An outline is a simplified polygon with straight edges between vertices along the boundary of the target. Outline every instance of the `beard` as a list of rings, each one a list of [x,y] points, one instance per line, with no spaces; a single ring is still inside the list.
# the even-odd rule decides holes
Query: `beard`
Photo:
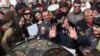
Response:
[[[62,12],[60,13],[64,16],[67,16],[68,13],[66,12]]]

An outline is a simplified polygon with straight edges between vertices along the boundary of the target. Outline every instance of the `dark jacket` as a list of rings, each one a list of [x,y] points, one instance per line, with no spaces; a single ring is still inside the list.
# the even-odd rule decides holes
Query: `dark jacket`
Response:
[[[41,27],[44,27],[47,31],[48,33],[49,31],[50,26],[51,28],[51,22],[50,21],[46,22],[48,21],[44,21],[39,25],[39,29],[41,29]]]
[[[83,18],[82,20],[77,22],[76,25],[77,26],[83,31],[85,32],[86,29],[89,28],[85,20]]]
[[[79,48],[81,46],[86,46],[90,45],[88,37],[84,36],[78,36],[78,39],[76,40],[70,38],[68,34],[68,31],[64,29],[60,29],[62,30],[58,31],[57,36],[53,39],[48,39],[51,40],[56,43],[60,45],[65,46],[72,49],[76,49],[76,54],[78,54],[78,56],[82,56],[82,54]]]

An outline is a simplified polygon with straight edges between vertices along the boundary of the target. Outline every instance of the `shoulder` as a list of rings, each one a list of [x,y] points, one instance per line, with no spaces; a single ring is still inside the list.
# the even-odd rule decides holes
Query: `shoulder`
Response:
[[[8,28],[10,29],[5,30],[4,34],[10,35],[11,34],[14,32],[13,28]]]
[[[67,15],[68,18],[71,19],[69,18],[74,18],[75,16],[76,15],[72,12],[69,12]]]
[[[13,32],[14,33],[12,28],[10,28],[4,31],[3,40],[11,36],[12,36]]]
[[[84,19],[83,17],[83,19],[77,22],[78,23],[86,23]]]
[[[73,15],[73,12],[69,12],[68,15]]]
[[[5,31],[13,31],[13,28],[10,28]]]

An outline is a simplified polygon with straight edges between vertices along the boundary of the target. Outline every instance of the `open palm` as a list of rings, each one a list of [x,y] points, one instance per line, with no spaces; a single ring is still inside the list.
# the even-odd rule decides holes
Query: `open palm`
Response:
[[[52,38],[56,37],[56,33],[57,35],[56,30],[56,26],[52,26],[50,29],[49,34],[50,38]]]
[[[68,29],[69,33],[67,34],[71,37],[70,38],[77,40],[77,35],[75,27],[69,26]]]

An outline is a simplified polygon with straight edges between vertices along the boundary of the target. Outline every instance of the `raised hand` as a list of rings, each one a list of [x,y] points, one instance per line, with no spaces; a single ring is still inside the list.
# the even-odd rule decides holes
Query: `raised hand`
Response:
[[[41,30],[40,31],[42,35],[46,34],[46,28],[45,27],[41,27]]]
[[[57,34],[56,31],[56,26],[53,26],[50,28],[49,35],[50,38],[55,38]]]
[[[75,40],[77,40],[78,37],[76,31],[75,27],[70,26],[67,28],[69,32],[68,34],[70,37],[71,38]]]
[[[85,48],[82,52],[84,56],[93,56],[90,52],[90,50],[86,49]]]

